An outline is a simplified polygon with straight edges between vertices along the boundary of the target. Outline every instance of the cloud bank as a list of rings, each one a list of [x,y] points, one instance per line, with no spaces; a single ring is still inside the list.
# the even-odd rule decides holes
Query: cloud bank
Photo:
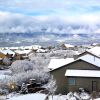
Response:
[[[58,0],[42,0],[42,3],[41,0],[4,0],[0,0],[0,33],[23,33],[28,32],[26,33],[35,32],[44,32],[51,33],[49,32],[57,33],[61,33],[59,34],[66,33],[71,33],[75,34],[82,33],[88,33],[86,34],[93,33],[100,33],[100,1],[98,0]]]
[[[89,15],[71,16],[73,17],[67,16],[53,16],[55,15],[49,16],[30,16],[17,13],[5,12],[0,11],[0,33],[23,33],[28,32],[26,33],[39,32],[44,32],[51,33],[49,32],[58,33],[71,33],[75,34],[82,33],[100,33],[100,18],[99,15],[100,17],[99,13],[98,16],[96,15],[87,14]]]

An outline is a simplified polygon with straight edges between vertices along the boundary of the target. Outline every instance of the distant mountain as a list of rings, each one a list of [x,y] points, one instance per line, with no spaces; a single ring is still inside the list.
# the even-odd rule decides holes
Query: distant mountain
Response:
[[[35,44],[48,45],[52,45],[65,42],[65,43],[69,43],[77,45],[84,44],[90,44],[95,42],[98,43],[100,42],[100,34],[84,34],[86,33],[82,34],[84,33],[80,34],[72,34],[66,33],[68,34],[64,33],[63,34],[57,33],[41,32],[35,32],[33,33],[7,33],[3,34],[5,33],[0,34],[0,44],[1,48],[3,46],[14,46],[29,45]]]

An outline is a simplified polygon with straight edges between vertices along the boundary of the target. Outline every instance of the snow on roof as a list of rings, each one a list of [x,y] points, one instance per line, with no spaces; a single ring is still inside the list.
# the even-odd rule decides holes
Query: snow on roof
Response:
[[[51,59],[50,63],[49,64],[48,68],[53,70],[65,65],[74,61],[74,58],[68,58],[66,59]]]
[[[19,49],[19,47],[9,47],[9,49],[14,50]]]
[[[41,49],[41,46],[39,45],[32,45],[32,47],[34,50]]]
[[[6,55],[7,54],[11,54],[15,55],[15,52],[14,52],[9,49],[5,50],[0,50],[0,52]]]
[[[69,69],[67,70],[66,71],[65,76],[69,76],[82,77],[100,77],[100,71],[94,70],[75,70]]]
[[[25,46],[24,49],[32,49],[32,46]]]
[[[40,53],[44,53],[48,51],[43,49],[39,49],[35,52]]]
[[[93,53],[99,56],[100,56],[100,47],[96,46],[97,47],[93,47],[93,48],[88,50],[88,51]]]
[[[100,67],[100,58],[99,58],[94,55],[94,56],[90,54],[86,54],[86,55],[80,57],[77,59],[80,59],[87,62],[97,66]]]
[[[72,47],[74,47],[74,45],[68,44],[64,44],[67,48]]]
[[[15,52],[19,54],[27,54],[31,52],[31,50],[16,50]]]

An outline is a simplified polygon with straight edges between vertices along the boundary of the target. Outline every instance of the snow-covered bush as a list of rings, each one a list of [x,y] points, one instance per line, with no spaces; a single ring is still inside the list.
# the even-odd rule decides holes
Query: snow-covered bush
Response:
[[[14,62],[13,62],[11,66],[10,67],[10,68],[13,74],[14,72],[14,74],[30,71],[28,70],[33,70],[33,65],[30,61],[24,60],[18,60]]]
[[[8,65],[12,64],[11,63],[10,59],[6,57],[4,58],[3,59],[3,64]]]
[[[31,79],[36,79],[37,82],[41,82],[43,84],[48,82],[48,80],[50,77],[49,73],[48,73],[41,71],[36,70],[32,70],[32,71],[25,72],[17,74],[14,74],[11,78],[10,80],[13,82],[14,82],[19,85],[20,85],[25,82],[25,83],[29,81]]]
[[[87,93],[83,91],[84,92],[79,93],[81,92],[77,93],[79,92],[75,92],[73,93],[74,92],[69,92],[66,97],[67,100],[90,100],[90,95]]]
[[[37,58],[38,57],[34,58],[35,59],[30,61],[24,60],[20,60],[13,62],[10,68],[12,71],[13,75],[11,79],[11,81],[12,81],[20,85],[24,82],[28,82],[30,78],[36,79],[37,82],[41,82],[43,84],[47,83],[50,77],[50,75],[46,66],[46,61],[45,63],[44,59],[39,58],[41,57]]]
[[[49,94],[54,94],[57,88],[56,83],[56,81],[52,78],[54,77],[51,77],[46,85],[43,86],[51,93]]]
[[[83,92],[80,94],[80,98],[83,100],[89,100],[90,99],[90,95],[88,94],[89,93]]]
[[[66,97],[67,100],[69,100],[75,95],[71,92],[69,92]]]

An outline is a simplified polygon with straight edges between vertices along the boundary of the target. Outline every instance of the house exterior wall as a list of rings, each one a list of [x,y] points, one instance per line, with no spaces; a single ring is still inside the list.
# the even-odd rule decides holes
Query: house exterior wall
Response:
[[[69,87],[67,88],[69,92],[70,91],[75,91],[79,89],[79,88],[83,88],[91,92],[94,91],[100,91],[100,78],[91,78],[83,77],[85,78],[81,77],[66,77],[66,79],[69,80],[70,78],[74,78],[75,80],[75,85],[70,85],[68,82],[67,80],[67,86]],[[93,81],[97,83],[95,89],[93,89]]]
[[[85,70],[100,70],[100,68],[99,68],[94,65],[88,63],[81,60],[79,60],[74,62],[70,64],[69,64],[57,69],[50,72],[53,76],[56,81],[57,85],[57,89],[56,93],[63,93],[63,94],[68,92],[69,91],[68,88],[68,83],[67,85],[68,81],[67,83],[68,79],[67,78],[69,77],[65,77],[65,73],[67,69],[72,69]],[[75,90],[77,88],[76,86]]]
[[[7,56],[1,53],[0,54],[0,58],[5,58]]]

